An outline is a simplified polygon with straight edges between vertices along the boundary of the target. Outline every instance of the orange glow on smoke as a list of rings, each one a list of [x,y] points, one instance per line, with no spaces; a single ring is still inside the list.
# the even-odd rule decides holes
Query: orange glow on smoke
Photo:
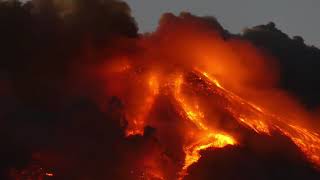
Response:
[[[212,76],[211,76],[206,72],[201,72],[204,77],[206,77],[209,82],[210,82],[222,91],[227,98],[230,98],[230,100],[238,102],[241,105],[247,105],[251,108],[261,113],[263,112],[261,108],[250,102],[246,101],[230,91],[226,90],[220,83],[217,79]],[[251,128],[258,133],[261,133],[270,134],[270,130],[267,124],[262,120],[260,119],[264,117],[258,118],[248,118],[243,116],[239,116],[238,119],[240,123],[242,123]]]
[[[160,26],[156,32],[142,37],[138,40],[137,45],[140,51],[134,54],[128,54],[126,58],[120,58],[119,63],[111,63],[107,76],[107,95],[118,96],[124,103],[126,119],[128,123],[126,131],[127,136],[144,135],[144,127],[168,123],[166,127],[174,128],[174,135],[179,138],[180,147],[176,148],[167,136],[158,138],[163,134],[155,134],[156,138],[163,139],[159,143],[167,154],[168,149],[167,144],[174,146],[174,150],[181,150],[182,158],[178,156],[175,160],[177,170],[176,177],[182,179],[188,174],[188,168],[201,158],[200,152],[208,149],[221,148],[230,145],[241,145],[241,139],[239,134],[230,131],[216,125],[216,121],[223,121],[214,111],[222,111],[232,117],[236,123],[254,132],[271,136],[275,132],[279,132],[293,141],[315,166],[320,167],[320,135],[314,130],[307,126],[309,121],[306,111],[284,92],[276,88],[278,77],[274,69],[273,59],[260,51],[250,43],[236,38],[226,39],[215,29],[201,20],[182,15],[182,17],[173,17],[165,15],[160,22]],[[163,97],[169,98],[179,116],[179,122],[168,122],[169,112],[165,112],[163,122],[149,123],[155,121],[152,112],[157,100]],[[144,171],[144,177],[151,179],[169,179],[164,171],[165,165]],[[159,163],[155,157],[149,157],[153,165]],[[187,74],[191,74],[197,78],[192,80],[187,78]],[[167,129],[161,129],[162,133],[166,135]],[[149,163],[143,161],[144,165]]]
[[[129,126],[127,130],[127,136],[138,135],[142,135],[147,119],[148,115],[152,108],[157,96],[161,93],[170,91],[178,106],[180,106],[182,111],[179,113],[193,124],[196,128],[191,134],[185,137],[186,141],[183,148],[184,149],[185,157],[181,171],[179,173],[179,178],[181,179],[188,174],[187,171],[190,166],[198,161],[201,157],[200,152],[212,148],[222,148],[228,145],[237,145],[237,139],[229,134],[212,128],[206,124],[207,120],[204,112],[197,101],[191,99],[186,95],[184,95],[182,85],[185,83],[183,74],[175,74],[173,78],[171,75],[165,76],[153,72],[149,74],[144,82],[147,88],[146,94],[145,98],[142,98],[142,106],[136,107],[138,110],[135,116],[129,120]],[[229,90],[227,90],[219,80],[205,71],[201,71],[197,68],[191,70],[209,85],[209,90],[218,91],[219,95],[233,103],[225,108],[231,113],[238,122],[258,133],[270,135],[272,131],[279,131],[290,138],[306,155],[315,164],[320,165],[320,138],[318,134],[296,125],[288,124],[286,119],[266,111],[261,107],[250,101],[246,100]],[[155,169],[145,172],[144,176],[149,178],[164,179],[160,170],[157,172]],[[160,84],[160,79],[164,80]]]
[[[156,97],[159,93],[159,80],[157,76],[152,74],[147,79],[148,91],[148,95],[144,100],[143,104],[140,108],[139,111],[133,119],[132,122],[132,124],[129,124],[129,127],[127,131],[127,136],[138,135],[142,135],[145,125],[146,118],[148,114],[152,107]]]

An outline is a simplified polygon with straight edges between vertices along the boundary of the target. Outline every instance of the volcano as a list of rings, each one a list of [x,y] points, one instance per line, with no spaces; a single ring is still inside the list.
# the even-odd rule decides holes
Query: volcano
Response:
[[[319,85],[320,52],[318,48],[306,45],[301,37],[291,38],[279,30],[274,23],[248,28],[241,34],[232,34],[222,27],[215,17],[199,17],[186,12],[176,15],[167,12],[160,19],[158,28],[153,32],[140,34],[127,4],[117,0],[77,0],[68,2],[45,0],[34,0],[26,3],[15,1],[0,1],[0,21],[7,26],[0,27],[1,45],[0,89],[0,130],[2,146],[0,153],[0,179],[21,180],[198,180],[220,179],[224,180],[273,179],[320,179],[320,143],[318,105],[320,104]]]
[[[161,129],[164,127],[156,123],[154,124],[147,119],[155,119],[158,117],[151,117],[157,113],[149,113],[158,110],[153,110],[155,104],[159,103],[160,99],[166,98],[168,100],[162,106],[168,107],[170,103],[171,110],[162,112],[163,113],[175,114],[175,118],[179,119],[185,123],[187,127],[183,138],[183,142],[184,159],[181,168],[178,173],[178,179],[182,179],[188,175],[188,168],[199,161],[202,151],[219,148],[224,148],[230,146],[238,147],[248,141],[250,134],[254,133],[267,136],[282,136],[292,142],[307,159],[314,164],[315,168],[319,166],[319,150],[320,144],[319,134],[294,124],[288,124],[289,120],[285,118],[293,118],[295,117],[277,115],[262,108],[255,104],[240,97],[234,93],[224,88],[217,78],[207,73],[196,68],[195,69],[178,73],[178,71],[166,76],[169,78],[164,82],[160,81],[156,75],[151,75],[145,84],[148,84],[150,95],[145,99],[143,107],[143,116],[140,116],[129,122],[129,129],[127,129],[127,136],[143,136],[146,125]],[[166,179],[159,169],[155,168],[159,174],[152,172],[152,169],[146,173],[146,179]],[[163,134],[159,134],[155,133],[155,137],[161,141]]]

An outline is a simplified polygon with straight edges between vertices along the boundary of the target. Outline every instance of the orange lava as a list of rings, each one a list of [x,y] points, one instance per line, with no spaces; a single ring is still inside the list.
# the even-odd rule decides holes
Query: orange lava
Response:
[[[216,133],[208,133],[207,135],[202,137],[199,141],[188,146],[184,148],[185,154],[186,152],[185,161],[182,170],[180,173],[181,177],[181,179],[185,176],[187,175],[187,169],[193,164],[197,162],[201,158],[200,151],[205,150],[211,148],[222,148],[228,145],[234,145],[237,143],[236,142],[233,137],[232,137],[228,135]]]
[[[144,100],[143,106],[141,107],[139,107],[139,113],[136,114],[136,115],[131,122],[133,123],[128,125],[130,126],[129,127],[126,132],[127,136],[138,135],[142,135],[145,125],[146,117],[148,114],[152,107],[156,97],[159,93],[159,86],[158,77],[155,75],[149,75],[151,76],[147,79],[148,89],[148,95]]]
[[[181,74],[175,74],[174,77],[167,78],[165,83],[161,82],[165,87],[160,86],[159,78],[152,73],[151,74],[146,82],[149,88],[149,95],[144,101],[144,105],[141,109],[140,113],[134,119],[130,121],[132,123],[127,131],[128,136],[132,135],[143,134],[143,129],[146,124],[146,118],[154,103],[156,97],[165,89],[170,91],[174,99],[181,110],[180,114],[192,123],[196,127],[190,136],[186,136],[186,141],[184,147],[185,158],[180,172],[179,173],[179,179],[183,179],[187,174],[188,169],[192,164],[197,163],[201,157],[200,152],[211,148],[222,148],[228,145],[237,145],[237,141],[236,138],[226,132],[222,132],[207,125],[206,115],[201,109],[198,102],[194,100],[190,100],[182,91],[182,86],[184,82],[184,76]],[[258,133],[272,135],[272,131],[279,131],[286,136],[288,136],[306,155],[312,162],[319,166],[320,166],[320,160],[319,156],[320,152],[320,139],[319,135],[299,126],[286,123],[286,119],[284,119],[271,113],[267,112],[257,105],[244,99],[223,87],[223,85],[217,79],[205,72],[200,72],[197,68],[193,71],[197,72],[201,79],[205,81],[212,89],[220,91],[218,93],[229,101],[233,103],[232,105],[226,106],[226,108],[234,117],[240,123]],[[154,178],[162,179],[162,176],[154,175],[153,171],[145,173]],[[238,109],[239,107],[244,108],[245,112]]]
[[[270,132],[271,130],[275,131],[279,131],[283,134],[291,139],[306,155],[310,160],[318,166],[320,166],[320,135],[305,128],[301,127],[297,125],[288,124],[289,120],[287,119],[265,111],[261,108],[253,103],[246,100],[225,89],[217,80],[209,76],[206,72],[202,72],[203,77],[207,78],[206,80],[210,82],[215,86],[220,89],[223,94],[233,102],[237,102],[237,105],[241,106],[245,106],[246,108],[251,110],[248,116],[245,114],[240,114],[232,109],[234,108],[229,108],[230,112],[234,115],[239,122],[254,130],[255,132],[260,133],[271,135]]]
[[[320,167],[320,135],[307,126],[310,122],[303,107],[298,106],[295,100],[285,92],[278,88],[278,75],[272,59],[249,42],[235,37],[225,37],[207,21],[187,14],[183,14],[178,17],[171,15],[165,15],[160,21],[160,25],[156,32],[143,36],[137,42],[137,53],[129,54],[120,63],[111,64],[112,72],[123,73],[125,77],[110,76],[108,86],[111,96],[117,96],[124,101],[126,118],[128,125],[126,130],[127,136],[138,135],[143,135],[145,126],[155,126],[160,144],[164,146],[165,156],[174,157],[175,177],[182,179],[187,175],[189,167],[198,162],[201,157],[200,152],[207,149],[222,148],[229,145],[237,145],[241,143],[236,130],[224,129],[223,123],[225,117],[257,133],[272,136],[274,132],[279,132],[290,139],[306,156],[316,166]],[[177,111],[168,113],[159,118],[151,116],[159,97],[167,97]],[[159,179],[167,177],[162,166],[156,171],[144,172],[150,176]],[[171,141],[169,135],[177,136],[179,144]],[[171,113],[175,115],[174,119],[179,122],[169,122]],[[196,76],[195,81],[187,79],[189,74]],[[169,150],[178,151],[177,155]],[[153,122],[159,119],[165,122]],[[174,134],[168,135],[167,131]],[[157,177],[161,173],[161,178]]]
[[[209,148],[220,148],[224,147],[228,145],[235,145],[236,143],[235,139],[232,136],[218,133],[213,130],[211,130],[205,125],[204,120],[204,113],[200,109],[198,104],[195,102],[193,106],[187,103],[181,92],[181,86],[183,82],[183,78],[180,74],[176,79],[174,85],[174,94],[175,98],[179,103],[188,118],[200,131],[201,135],[197,141],[191,144],[187,144],[184,148],[185,154],[185,159],[184,164],[182,170],[179,174],[181,175],[181,180],[186,174],[187,176],[187,171],[188,167],[197,162],[200,158],[200,151],[205,150]]]

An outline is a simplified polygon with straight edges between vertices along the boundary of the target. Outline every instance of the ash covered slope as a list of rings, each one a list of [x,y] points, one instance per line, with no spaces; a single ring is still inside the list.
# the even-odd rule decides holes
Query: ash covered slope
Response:
[[[243,37],[231,35],[213,18],[201,18],[185,13],[177,17],[171,14],[165,14],[158,30],[147,43],[148,49],[140,39],[148,39],[149,35],[138,35],[135,23],[126,4],[115,0],[76,0],[72,5],[50,0],[35,0],[24,5],[17,1],[0,2],[0,34],[1,42],[0,67],[1,103],[0,113],[1,121],[0,179],[36,178],[53,179],[135,179],[160,178],[173,179],[181,177],[180,171],[185,167],[185,179],[210,179],[214,177],[229,178],[240,177],[244,179],[254,179],[262,176],[266,179],[301,178],[311,179],[319,174],[298,146],[280,132],[276,135],[259,134],[248,125],[239,123],[239,118],[234,111],[260,116],[258,112],[251,112],[253,108],[247,105],[232,109],[225,109],[229,104],[239,107],[239,100],[230,99],[217,85],[195,81],[192,86],[187,84],[183,85],[187,91],[199,86],[206,86],[214,90],[193,89],[199,91],[194,95],[205,94],[200,98],[209,99],[206,93],[216,92],[211,101],[205,101],[203,105],[216,108],[217,113],[204,109],[210,115],[221,115],[207,122],[211,128],[227,132],[236,138],[238,145],[221,149],[205,148],[201,157],[193,142],[189,147],[182,143],[188,129],[208,133],[203,127],[198,130],[197,124],[188,120],[188,113],[184,114],[180,112],[183,107],[176,107],[183,101],[177,102],[170,94],[167,100],[161,96],[143,101],[143,93],[148,94],[143,88],[152,87],[151,95],[158,95],[157,87],[157,74],[150,77],[146,72],[147,86],[144,80],[145,72],[149,71],[149,63],[166,68],[172,64],[188,72],[195,61],[188,59],[189,55],[186,50],[203,49],[202,42],[198,44],[199,49],[192,46],[188,49],[187,43],[175,43],[177,38],[186,39],[190,36],[178,36],[182,30],[191,27],[205,27],[206,31],[192,31],[183,35],[203,34],[215,35],[218,31],[219,42],[226,46],[220,38],[224,40],[238,40],[247,39],[271,52],[281,63],[281,77],[283,86],[314,107],[320,103],[316,93],[312,93],[315,85],[306,80],[319,81],[316,71],[302,71],[298,77],[291,68],[306,67],[318,67],[319,50],[305,45],[298,37],[293,41],[281,33],[281,38],[275,35],[273,39],[282,43],[268,43],[265,31],[246,32]],[[128,115],[129,107],[141,105],[150,111],[140,118],[147,121],[141,126],[143,134],[129,137],[125,135],[134,122]],[[220,134],[213,136],[209,133],[209,138],[198,142],[209,146],[235,145],[228,136]],[[184,166],[186,152],[190,152],[189,157],[197,156]],[[242,44],[235,43],[233,51],[244,51]],[[132,64],[139,68],[134,69],[134,75],[125,72]],[[237,74],[229,73],[239,68],[232,68],[228,73],[237,79]],[[109,67],[114,70],[111,75],[105,72]],[[277,48],[282,44],[287,44],[285,49]],[[189,117],[197,117],[197,114],[189,113]],[[154,106],[143,106],[152,101]],[[203,39],[205,44],[211,44],[209,37],[208,41]],[[298,48],[299,56],[290,54],[297,52]],[[136,91],[128,93],[134,86]],[[280,33],[273,27],[272,32]],[[206,78],[197,73],[196,77]],[[293,57],[299,57],[293,61],[289,60]],[[172,72],[170,67],[165,73]],[[128,61],[133,63],[126,66]]]

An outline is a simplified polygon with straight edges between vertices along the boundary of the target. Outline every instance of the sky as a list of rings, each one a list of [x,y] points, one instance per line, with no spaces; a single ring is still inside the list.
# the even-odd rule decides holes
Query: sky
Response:
[[[215,16],[221,24],[228,30],[233,33],[240,33],[244,28],[267,23],[271,21],[275,22],[278,28],[292,37],[296,35],[302,36],[305,40],[306,44],[320,47],[320,0],[124,0],[130,5],[133,14],[139,26],[140,32],[147,32],[154,31],[162,14],[166,12],[171,12],[178,15],[181,11],[187,11],[199,16]]]

